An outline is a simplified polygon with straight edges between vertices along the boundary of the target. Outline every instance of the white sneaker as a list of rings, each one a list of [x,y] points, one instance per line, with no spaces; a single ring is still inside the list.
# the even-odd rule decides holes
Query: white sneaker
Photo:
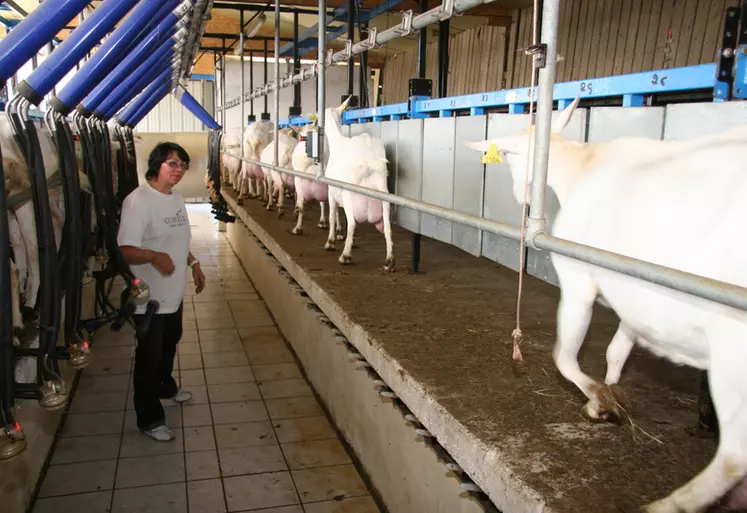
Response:
[[[175,402],[179,404],[184,403],[191,400],[193,396],[191,392],[183,390],[179,390],[171,399]]]
[[[175,438],[172,432],[169,427],[164,424],[150,430],[141,430],[141,432],[155,440],[164,442],[173,440]]]

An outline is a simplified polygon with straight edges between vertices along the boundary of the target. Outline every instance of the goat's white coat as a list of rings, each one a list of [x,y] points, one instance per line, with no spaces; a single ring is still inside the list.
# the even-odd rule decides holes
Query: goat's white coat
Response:
[[[239,173],[241,170],[242,162],[239,158],[224,154],[222,156],[222,162],[225,173],[223,180],[228,184],[236,186],[239,182]],[[222,151],[236,155],[241,155],[242,138],[241,129],[239,128],[225,132],[221,140]]]
[[[278,140],[269,142],[264,148],[260,156],[260,161],[267,164],[274,164],[274,157],[275,145],[278,144],[278,167],[290,168],[291,166],[293,152],[298,143],[296,139],[289,134],[295,131],[292,129],[283,129],[278,131]],[[281,173],[274,170],[269,170],[269,173],[265,170],[265,176],[269,176],[269,197],[266,209],[269,211],[272,207],[274,194],[277,192],[278,196],[278,215],[282,217],[283,213],[285,187],[287,187],[292,190],[295,188],[294,183],[293,176],[286,173]]]
[[[329,227],[325,218],[325,205],[328,201],[328,186],[311,179],[294,177],[294,186],[296,193],[296,209],[298,213],[297,223],[291,232],[297,235],[302,233],[303,216],[305,203],[314,200],[319,201],[321,214],[318,225],[321,229]],[[304,140],[295,147],[292,156],[292,168],[297,171],[308,173],[311,177],[315,177],[318,166],[306,153],[306,141]],[[312,124],[306,125],[299,130],[300,137],[305,138],[316,128],[316,121]],[[328,164],[329,156],[329,144],[323,144],[323,161],[325,168]],[[337,216],[337,209],[329,214]]]
[[[327,108],[325,112],[325,130],[330,151],[329,162],[324,174],[328,178],[350,183],[388,193],[387,182],[388,170],[384,144],[381,140],[365,133],[350,137],[343,136],[341,129],[341,113],[347,106],[348,99],[338,108]],[[339,260],[343,264],[351,262],[353,239],[356,222],[368,222],[375,225],[379,231],[383,231],[386,242],[386,253],[385,270],[394,270],[393,244],[391,234],[390,203],[330,186],[328,190],[330,212],[335,212],[338,204],[343,206],[347,222],[347,234],[344,248]],[[331,215],[329,233],[325,248],[331,250],[335,249],[335,235],[336,215]]]
[[[250,159],[259,161],[261,156],[262,150],[273,140],[274,134],[274,126],[272,122],[261,120],[248,125],[244,132],[243,137],[244,156]],[[241,174],[239,195],[239,199],[250,197],[257,197],[264,198],[265,194],[269,193],[268,186],[269,176],[260,166],[242,161],[241,166]],[[261,187],[263,192],[259,192]]]
[[[714,135],[683,141],[661,141],[639,138],[623,138],[596,144],[568,141],[559,135],[577,105],[578,99],[553,123],[547,184],[555,190],[561,205],[552,230],[554,236],[745,287],[747,283],[747,246],[740,235],[747,212],[747,166],[743,158],[747,151],[747,127],[740,127]],[[712,397],[719,421],[720,439],[716,456],[698,476],[665,498],[647,506],[647,513],[699,512],[725,495],[747,475],[747,378],[743,369],[747,356],[747,313],[559,255],[551,254],[561,287],[555,360],[560,373],[579,387],[589,399],[584,411],[591,417],[601,418],[610,410],[603,396],[598,395],[603,387],[581,371],[576,358],[590,322],[594,300],[601,294],[622,321],[608,348],[606,385],[617,384],[623,366],[635,342],[677,364],[685,364],[708,371]],[[487,151],[492,143],[505,154],[513,176],[515,198],[521,203],[524,198],[524,176],[528,139],[526,129],[515,136],[467,144],[470,148]]]

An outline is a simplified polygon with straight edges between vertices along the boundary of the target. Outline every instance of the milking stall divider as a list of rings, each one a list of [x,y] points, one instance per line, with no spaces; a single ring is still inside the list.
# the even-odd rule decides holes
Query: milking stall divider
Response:
[[[206,0],[105,0],[85,18],[86,0],[46,1],[11,28],[0,44],[0,88],[9,84],[16,94],[4,105],[9,124],[29,171],[32,192],[6,198],[4,168],[0,166],[0,305],[0,396],[6,440],[0,451],[0,458],[12,458],[26,447],[25,434],[13,414],[16,398],[37,399],[45,409],[61,409],[68,400],[69,389],[60,375],[58,360],[67,358],[75,369],[90,363],[90,336],[107,323],[116,331],[129,321],[136,305],[148,303],[148,318],[156,311],[158,304],[149,298],[148,285],[135,278],[121,256],[116,240],[121,200],[138,185],[133,130],[170,92],[209,129],[208,174],[214,186],[213,211],[219,221],[232,221],[220,192],[220,142],[228,108],[241,106],[242,131],[246,126],[245,103],[250,102],[249,123],[255,120],[253,99],[264,97],[263,119],[270,119],[266,97],[273,92],[275,140],[281,127],[311,123],[301,115],[300,83],[316,77],[318,129],[310,133],[306,152],[320,163],[316,181],[514,240],[521,239],[520,228],[397,194],[384,193],[325,177],[322,160],[326,101],[325,68],[348,61],[348,94],[353,95],[354,56],[362,56],[361,77],[366,77],[366,51],[419,31],[418,76],[410,81],[408,102],[371,108],[365,84],[349,106],[364,106],[344,112],[343,123],[350,126],[387,121],[484,114],[505,108],[512,114],[524,113],[527,103],[536,100],[536,133],[531,200],[525,241],[530,250],[553,252],[702,298],[747,310],[747,289],[554,237],[547,232],[546,194],[550,128],[554,101],[561,109],[579,95],[582,100],[621,97],[623,107],[642,107],[650,95],[712,89],[714,103],[747,98],[747,7],[729,8],[717,63],[555,84],[558,40],[559,0],[541,1],[541,42],[523,50],[533,58],[539,91],[525,88],[446,97],[448,20],[486,2],[482,0],[448,0],[428,11],[426,0],[420,0],[420,14],[404,11],[401,24],[383,31],[364,28],[365,22],[399,4],[397,0],[386,0],[370,12],[360,13],[354,0],[330,13],[324,0],[320,0],[317,10],[282,7],[274,0],[274,82],[267,83],[267,38],[245,34],[244,11],[269,11],[269,6],[227,4]],[[10,247],[7,209],[30,198],[34,204],[40,273],[38,348],[15,347],[11,318]],[[215,91],[222,127],[185,88],[198,51],[215,51],[223,79]],[[241,34],[223,34],[222,48],[200,47],[213,6],[241,10]],[[431,80],[425,80],[425,27],[436,22],[447,28],[439,39],[439,98],[432,98]],[[88,268],[96,282],[96,317],[81,320],[82,285],[87,256],[97,253],[109,255],[105,268],[97,271]],[[318,13],[318,27],[301,35],[304,40],[317,31],[317,63],[302,70],[299,57],[298,13]],[[254,87],[253,66],[246,91],[244,73],[244,43],[249,37],[265,41],[265,85]],[[226,100],[225,39],[239,41],[242,66],[240,97]],[[48,188],[62,184],[65,207],[65,222],[60,252],[56,252]],[[43,121],[56,147],[60,173],[47,177],[35,119]],[[15,383],[14,370],[18,356],[37,357],[36,383]],[[288,119],[280,120],[279,91],[293,85],[296,91]],[[245,162],[308,179],[308,174],[277,166],[279,149],[276,144],[273,166],[234,154]],[[280,11],[294,12],[294,39],[280,38]],[[113,279],[119,275],[126,283],[117,309],[107,299]],[[326,52],[326,41],[340,36],[346,28],[349,40],[345,50]],[[75,15],[82,21],[67,39],[54,46],[55,37]],[[280,55],[293,53],[294,73],[280,77]],[[420,234],[413,233],[413,271],[418,271]],[[32,74],[17,85],[16,72],[32,59]],[[30,111],[52,92],[47,111],[40,115]],[[108,164],[113,157],[118,164],[118,194]],[[329,22],[348,18],[348,27],[327,31]],[[55,88],[76,65],[79,69],[58,93]],[[51,53],[37,67],[37,54],[46,44]],[[77,171],[82,171],[90,182],[91,191],[82,189]],[[75,141],[82,145],[83,169],[78,170]],[[356,11],[362,39],[353,44]],[[120,143],[118,153],[112,156],[111,137]],[[91,237],[91,211],[96,219],[95,237]],[[56,347],[61,330],[65,347]]]

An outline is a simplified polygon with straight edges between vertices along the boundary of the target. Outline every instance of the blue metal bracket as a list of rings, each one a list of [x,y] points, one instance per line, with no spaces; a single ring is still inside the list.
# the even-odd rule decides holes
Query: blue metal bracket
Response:
[[[343,124],[350,124],[353,122],[363,122],[371,121],[375,118],[382,120],[389,118],[394,119],[394,116],[398,116],[397,119],[401,119],[409,114],[409,103],[401,103],[392,105],[346,111],[343,113],[342,120]]]
[[[301,127],[312,123],[313,121],[307,117],[299,116],[292,116],[294,117],[287,118],[279,121],[278,126],[280,128],[286,128],[291,124],[295,126]]]
[[[622,97],[624,107],[638,107],[644,105],[645,95],[663,93],[713,89],[716,75],[716,64],[705,64],[692,66],[555,84],[552,98],[559,103],[559,109],[568,105],[579,95],[583,98]],[[362,123],[404,118],[417,119],[433,116],[448,117],[453,116],[455,111],[469,110],[471,115],[481,115],[489,108],[507,106],[510,114],[523,114],[530,100],[531,88],[521,88],[443,98],[412,97],[405,103],[366,109],[348,110],[342,115],[343,123]],[[747,56],[743,56],[743,63],[747,64]],[[742,69],[747,70],[746,64]],[[745,70],[743,77],[747,75]]]
[[[315,24],[300,34],[299,35],[298,40],[299,50],[309,50],[315,48],[317,43],[317,36],[319,29],[318,24]],[[326,19],[328,24],[333,21],[342,21],[347,20],[348,4],[335,8],[332,14],[328,14]],[[279,56],[293,56],[293,43],[291,42],[280,47],[279,52]]]

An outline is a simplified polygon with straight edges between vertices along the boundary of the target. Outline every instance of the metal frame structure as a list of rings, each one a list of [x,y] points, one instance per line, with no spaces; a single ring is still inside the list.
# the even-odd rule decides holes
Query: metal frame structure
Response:
[[[642,106],[645,94],[713,88],[717,78],[714,64],[558,84],[554,84],[559,26],[559,0],[545,0],[542,5],[541,22],[541,44],[535,49],[535,67],[539,69],[539,96],[537,104],[537,136],[535,142],[535,165],[531,191],[532,207],[524,242],[531,248],[550,251],[653,283],[743,310],[747,310],[747,288],[737,286],[555,237],[546,233],[545,204],[549,150],[550,125],[554,101],[558,101],[561,108],[579,95],[589,98],[622,96],[624,106]],[[447,0],[439,7],[417,16],[408,10],[399,26],[380,33],[373,30],[366,41],[348,45],[344,51],[325,55],[326,29],[326,1],[319,0],[319,45],[316,65],[282,80],[275,81],[223,103],[223,108],[229,108],[316,76],[318,85],[318,130],[315,134],[317,141],[311,145],[315,159],[323,154],[320,147],[325,125],[325,68],[430,24],[444,21],[459,13],[481,4],[482,0]],[[389,119],[422,118],[435,114],[444,117],[453,115],[456,110],[469,109],[470,114],[483,114],[486,108],[508,106],[511,113],[523,113],[532,92],[529,87],[512,90],[435,99],[412,96],[408,103],[346,112],[343,118],[346,123]],[[516,240],[521,238],[520,228],[408,198],[326,178],[320,165],[316,181],[485,231]],[[309,174],[241,157],[244,161],[283,173],[309,179]],[[280,126],[279,109],[276,102],[275,117],[275,137]],[[307,118],[293,117],[283,123],[304,123]],[[740,55],[735,60],[737,69],[744,64],[747,57]],[[739,43],[747,46],[747,41],[740,37]],[[722,99],[714,92],[714,101]]]

